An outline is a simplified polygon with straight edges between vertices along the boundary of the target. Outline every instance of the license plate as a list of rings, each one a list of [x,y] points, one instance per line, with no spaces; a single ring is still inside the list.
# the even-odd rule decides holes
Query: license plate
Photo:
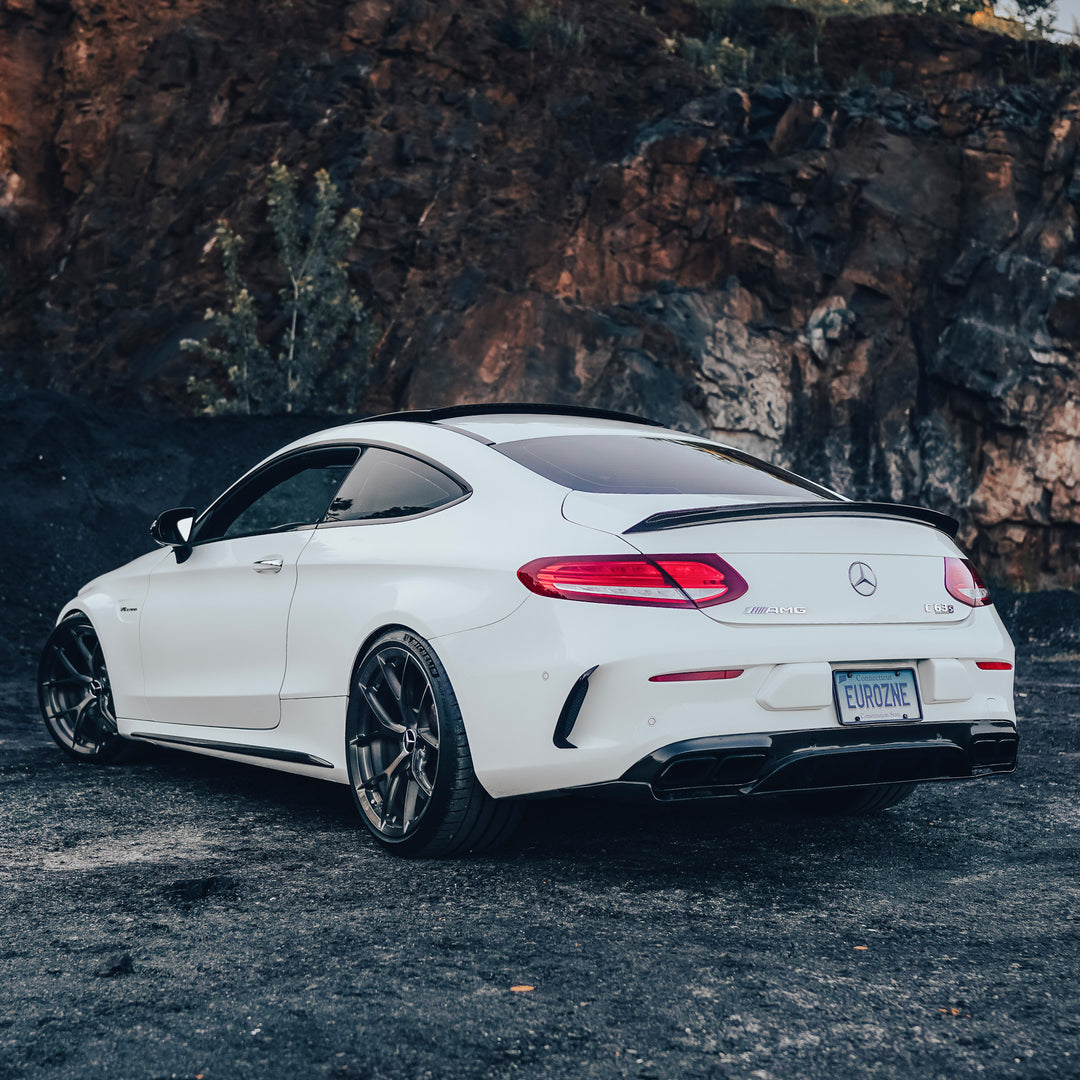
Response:
[[[833,674],[835,694],[840,722],[848,725],[868,723],[880,723],[922,719],[914,671],[909,668],[873,670],[835,670]]]

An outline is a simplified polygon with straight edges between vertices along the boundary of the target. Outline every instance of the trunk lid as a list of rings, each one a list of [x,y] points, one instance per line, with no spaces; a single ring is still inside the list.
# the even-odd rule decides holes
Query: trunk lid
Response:
[[[752,520],[723,520],[648,531],[633,531],[633,526],[655,514],[702,507],[703,501],[665,496],[613,496],[573,492],[565,499],[563,513],[568,520],[616,534],[644,555],[717,554],[747,581],[748,591],[736,600],[701,609],[710,619],[732,625],[945,624],[964,620],[972,611],[946,592],[944,559],[961,554],[946,533],[923,522],[873,516],[846,503],[815,505],[807,511],[812,516],[790,516],[795,500],[773,500],[776,518],[758,497],[752,503],[761,510]],[[713,506],[747,507],[747,500],[707,500]]]

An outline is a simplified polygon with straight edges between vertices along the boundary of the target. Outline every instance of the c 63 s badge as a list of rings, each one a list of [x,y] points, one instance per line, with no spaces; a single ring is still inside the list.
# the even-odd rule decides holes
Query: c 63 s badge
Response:
[[[949,615],[954,613],[955,609],[953,604],[943,603],[927,603],[923,605],[923,611],[929,614],[944,615]]]
[[[755,606],[744,608],[744,615],[803,615],[807,613],[807,608],[799,606]]]

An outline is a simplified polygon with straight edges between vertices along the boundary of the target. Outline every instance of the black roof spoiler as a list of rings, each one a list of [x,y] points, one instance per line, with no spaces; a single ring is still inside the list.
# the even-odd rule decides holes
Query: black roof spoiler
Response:
[[[623,421],[661,428],[667,426],[656,421],[629,413],[579,406],[544,403],[482,403],[470,405],[461,405],[436,409],[401,411],[369,416],[354,422],[358,423],[380,421],[402,421],[432,423],[443,420],[477,416],[524,413],[537,415],[582,417]]]
[[[935,511],[917,507],[886,503],[823,500],[819,502],[775,503],[707,507],[670,511],[653,514],[625,530],[624,534],[651,532],[720,522],[828,516],[856,516],[860,517],[904,520],[932,527],[955,539],[959,529],[959,522],[951,516]]]

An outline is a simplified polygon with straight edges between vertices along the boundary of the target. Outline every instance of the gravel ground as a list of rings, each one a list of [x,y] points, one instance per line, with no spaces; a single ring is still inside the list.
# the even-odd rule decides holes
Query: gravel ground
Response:
[[[763,802],[750,810],[711,806],[660,812],[576,799],[534,804],[519,843],[499,855],[453,861],[401,862],[378,852],[357,825],[346,788],[175,753],[152,751],[132,765],[102,769],[68,762],[43,734],[27,679],[0,683],[0,912],[0,1077],[271,1079],[281,1077],[656,1077],[661,1078],[1080,1077],[1080,910],[1077,778],[1080,761],[1080,654],[1042,651],[1021,666],[1022,764],[1015,776],[957,785],[928,785],[894,810],[863,820],[795,817]]]

